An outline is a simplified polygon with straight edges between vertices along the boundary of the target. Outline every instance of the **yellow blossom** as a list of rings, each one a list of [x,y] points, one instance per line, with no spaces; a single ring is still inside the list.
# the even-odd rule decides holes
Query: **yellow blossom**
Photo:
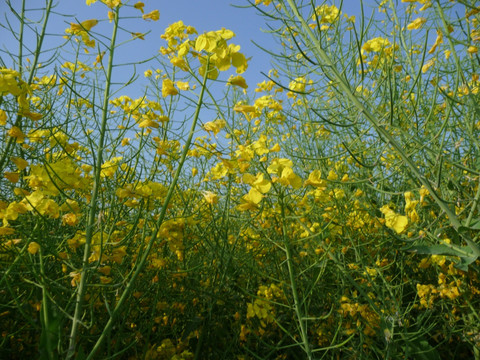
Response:
[[[319,170],[314,170],[309,176],[307,180],[306,180],[304,184],[305,186],[310,185],[314,186],[315,187],[320,188],[326,187],[326,181],[321,178],[321,171]]]
[[[17,183],[18,182],[20,178],[20,174],[16,172],[4,172],[4,177],[8,180],[13,183]]]
[[[203,194],[205,200],[208,204],[213,205],[217,203],[218,203],[218,195],[210,191],[204,191]]]
[[[217,135],[220,131],[222,129],[226,126],[226,121],[223,119],[216,119],[216,120],[209,122],[208,122],[204,124],[204,128],[207,132],[211,132],[210,131],[214,133],[214,135]]]
[[[181,81],[177,81],[176,84],[176,86],[179,90],[186,91],[190,89],[190,86],[188,81],[186,82]]]
[[[98,24],[98,20],[96,19],[89,19],[91,20],[86,20],[80,23],[81,24],[70,23],[70,28],[71,32],[75,34],[76,33],[82,31],[89,31],[95,26]]]
[[[312,17],[312,20],[316,21],[316,15],[318,18],[320,23],[325,24],[332,24],[338,20],[340,11],[335,5],[328,5],[324,4],[324,5],[319,6],[315,9],[315,13]]]
[[[427,72],[430,68],[434,66],[435,64],[436,59],[434,58],[431,59],[425,63],[422,67],[422,73],[423,73]]]
[[[21,158],[17,157],[10,157],[11,161],[15,164],[18,170],[23,170],[29,165],[28,161],[25,160]]]
[[[11,137],[16,139],[16,143],[23,143],[25,138],[25,135],[19,127],[15,126],[14,126],[6,133]]]
[[[426,23],[427,19],[422,17],[419,17],[407,25],[407,29],[410,30],[419,29]]]
[[[378,37],[373,39],[369,40],[362,46],[362,50],[366,51],[367,52],[379,52],[381,51],[390,45],[389,39]]]
[[[242,181],[246,184],[250,185],[259,191],[260,193],[265,194],[271,189],[271,182],[267,179],[265,179],[263,174],[261,173],[260,173],[255,176],[251,175],[253,174],[246,173],[242,175]]]
[[[227,82],[227,85],[235,85],[240,87],[247,90],[248,86],[244,78],[241,76],[240,75],[236,76],[231,75]]]
[[[467,52],[470,54],[474,54],[478,53],[478,47],[476,46],[470,46],[467,48]]]
[[[400,215],[394,212],[389,206],[386,205],[379,209],[384,214],[385,218],[385,225],[389,228],[393,230],[398,234],[402,233],[407,227],[408,225],[408,218],[405,216]]]
[[[121,6],[121,0],[100,0],[111,9],[112,9],[118,6]]]
[[[254,113],[256,110],[255,106],[243,104],[237,104],[239,105],[235,105],[233,109],[236,112],[241,112],[245,114],[248,113]]]
[[[143,6],[144,8],[144,3],[142,2],[136,2],[138,3],[134,4],[134,8],[139,10],[143,13],[142,14],[144,13]]]
[[[7,115],[5,111],[1,109],[0,110],[0,125],[4,126],[5,124],[6,126],[7,120]]]
[[[439,45],[443,43],[443,33],[439,30],[437,30],[437,37],[434,44],[431,48],[428,53],[431,54],[436,50]]]
[[[38,243],[34,242],[30,242],[27,250],[30,254],[35,255],[38,251],[40,249],[40,245]]]
[[[258,208],[258,204],[262,201],[263,197],[263,196],[257,189],[253,188],[251,188],[248,194],[244,195],[241,199],[241,203],[237,207],[238,211],[255,210]]]
[[[178,94],[178,90],[174,87],[174,85],[173,81],[167,78],[163,80],[162,85],[162,96],[164,97],[177,95]]]
[[[159,10],[154,10],[150,12],[150,13],[142,15],[142,18],[145,20],[149,20],[158,21],[160,17],[160,15]]]

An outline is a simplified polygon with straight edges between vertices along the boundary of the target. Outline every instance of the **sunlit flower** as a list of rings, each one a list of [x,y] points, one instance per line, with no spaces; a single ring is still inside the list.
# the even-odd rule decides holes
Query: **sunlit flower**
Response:
[[[158,21],[160,17],[160,15],[159,10],[154,10],[150,12],[150,13],[142,15],[142,18],[145,20],[149,20]]]
[[[245,89],[249,88],[244,78],[241,76],[240,75],[236,76],[231,75],[227,82],[227,85],[235,85]]]
[[[426,23],[427,19],[422,17],[419,17],[407,25],[407,29],[410,30],[419,29]]]
[[[40,245],[36,242],[33,241],[29,243],[27,251],[31,254],[34,255],[37,253],[40,248]]]
[[[408,219],[406,216],[400,215],[394,212],[389,206],[386,205],[382,207],[381,206],[380,211],[384,214],[385,218],[385,225],[389,228],[393,230],[398,234],[402,233],[407,227],[408,225]]]
[[[204,191],[203,194],[205,200],[208,204],[213,205],[217,203],[218,203],[218,195],[210,191]]]
[[[138,1],[135,5],[134,3],[134,8],[140,10],[142,13],[143,15],[144,11],[143,8],[145,4],[144,3],[139,1],[139,3]]]
[[[175,87],[173,81],[167,78],[163,80],[162,85],[162,96],[164,97],[177,95],[178,94],[178,90]]]

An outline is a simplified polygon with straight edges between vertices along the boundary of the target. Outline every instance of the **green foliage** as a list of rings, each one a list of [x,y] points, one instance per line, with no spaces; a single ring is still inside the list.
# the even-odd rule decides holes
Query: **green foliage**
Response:
[[[160,13],[147,4],[114,0],[86,1],[104,12],[101,19],[68,19],[63,43],[51,52],[47,24],[61,17],[47,0],[38,23],[24,0],[20,9],[8,2],[7,14],[18,20],[4,29],[18,34],[18,51],[3,51],[0,61],[0,132],[5,140],[0,146],[0,313],[2,358],[81,359],[105,358],[152,359],[293,359],[342,358],[423,359],[480,358],[479,199],[479,73],[480,9],[472,1],[381,1],[370,14],[361,2],[361,16],[353,17],[344,4],[294,0],[258,0],[249,4],[268,20],[280,50],[271,54],[274,67],[252,92],[242,75],[250,61],[233,42],[234,33],[226,29],[201,33],[180,21],[165,29],[159,54],[136,61],[152,67],[144,73],[149,85],[140,91],[135,66],[118,63],[118,49],[149,35],[127,28],[130,20],[157,21]],[[28,30],[38,34],[33,50],[21,41]],[[132,70],[128,81],[118,78]]]

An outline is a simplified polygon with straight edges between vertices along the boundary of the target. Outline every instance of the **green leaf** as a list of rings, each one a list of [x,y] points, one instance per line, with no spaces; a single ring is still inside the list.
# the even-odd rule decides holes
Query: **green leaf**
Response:
[[[468,265],[473,264],[471,263],[475,262],[478,257],[478,256],[473,255],[475,256],[469,257],[460,257],[460,260],[455,264],[455,268],[456,268],[463,271],[468,272]]]
[[[470,246],[466,247],[458,247],[450,245],[442,244],[437,244],[428,246],[424,245],[412,246],[413,247],[404,248],[404,250],[415,252],[419,254],[437,255],[454,256],[461,258],[456,262],[455,267],[463,271],[468,272],[468,266],[476,261],[479,256]]]
[[[457,256],[461,257],[474,255],[469,247],[463,247],[458,250],[450,246],[442,244],[437,244],[435,245],[429,245],[431,246],[423,245],[413,246],[408,248],[406,250],[418,253],[419,254],[442,255]]]
[[[479,219],[473,220],[468,227],[464,225],[462,225],[468,229],[476,230],[480,230],[480,217]]]

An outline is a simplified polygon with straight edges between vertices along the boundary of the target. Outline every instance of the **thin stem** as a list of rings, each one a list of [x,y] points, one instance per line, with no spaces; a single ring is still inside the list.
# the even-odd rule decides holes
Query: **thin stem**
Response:
[[[402,147],[388,131],[377,121],[375,116],[362,104],[352,91],[348,82],[338,71],[334,63],[322,48],[319,41],[300,13],[297,6],[293,0],[287,0],[291,10],[301,24],[303,30],[302,35],[314,45],[312,50],[320,62],[325,64],[324,68],[329,69],[332,76],[337,81],[341,90],[347,97],[367,119],[372,125],[376,131],[386,142],[391,144],[395,151],[400,157],[404,163],[415,177],[428,191],[438,205],[448,217],[452,226],[458,231],[462,225],[455,213],[439,196],[428,180],[422,175],[415,164],[407,155]],[[464,237],[470,247],[476,252],[480,251],[470,239]]]
[[[293,259],[290,242],[287,233],[286,220],[285,207],[283,193],[281,193],[280,196],[281,208],[282,230],[282,234],[285,252],[286,254],[286,261],[289,275],[290,285],[291,290],[294,302],[294,308],[297,319],[300,329],[300,334],[302,341],[302,347],[307,355],[308,359],[312,359],[312,353],[308,339],[305,318],[302,311],[302,303],[299,296],[298,291],[295,275],[295,271],[293,263]]]
[[[204,93],[205,93],[208,71],[206,71],[203,80],[202,87],[196,107],[196,109],[190,130],[180,159],[179,164],[169,188],[153,233],[143,254],[132,276],[128,282],[109,319],[101,334],[86,360],[94,359],[95,354],[103,343],[106,337],[110,332],[115,321],[123,307],[124,304],[129,296],[138,277],[144,268],[153,245],[156,241],[160,228],[165,218],[168,206],[172,198],[190,147],[194,135],[203,101]],[[206,68],[208,69],[209,62],[208,60]]]
[[[106,81],[104,93],[102,118],[99,141],[98,139],[95,173],[86,229],[86,238],[82,264],[82,269],[80,281],[78,286],[76,302],[70,337],[69,349],[66,358],[70,359],[75,355],[76,339],[82,311],[82,306],[87,284],[87,279],[89,271],[89,263],[90,251],[96,218],[97,208],[97,201],[99,194],[99,190],[101,186],[101,165],[103,161],[103,157],[104,147],[108,117],[109,113],[108,108],[110,93],[115,45],[118,27],[118,17],[119,7],[115,9],[114,23],[111,41],[109,48],[109,57],[106,75]]]

